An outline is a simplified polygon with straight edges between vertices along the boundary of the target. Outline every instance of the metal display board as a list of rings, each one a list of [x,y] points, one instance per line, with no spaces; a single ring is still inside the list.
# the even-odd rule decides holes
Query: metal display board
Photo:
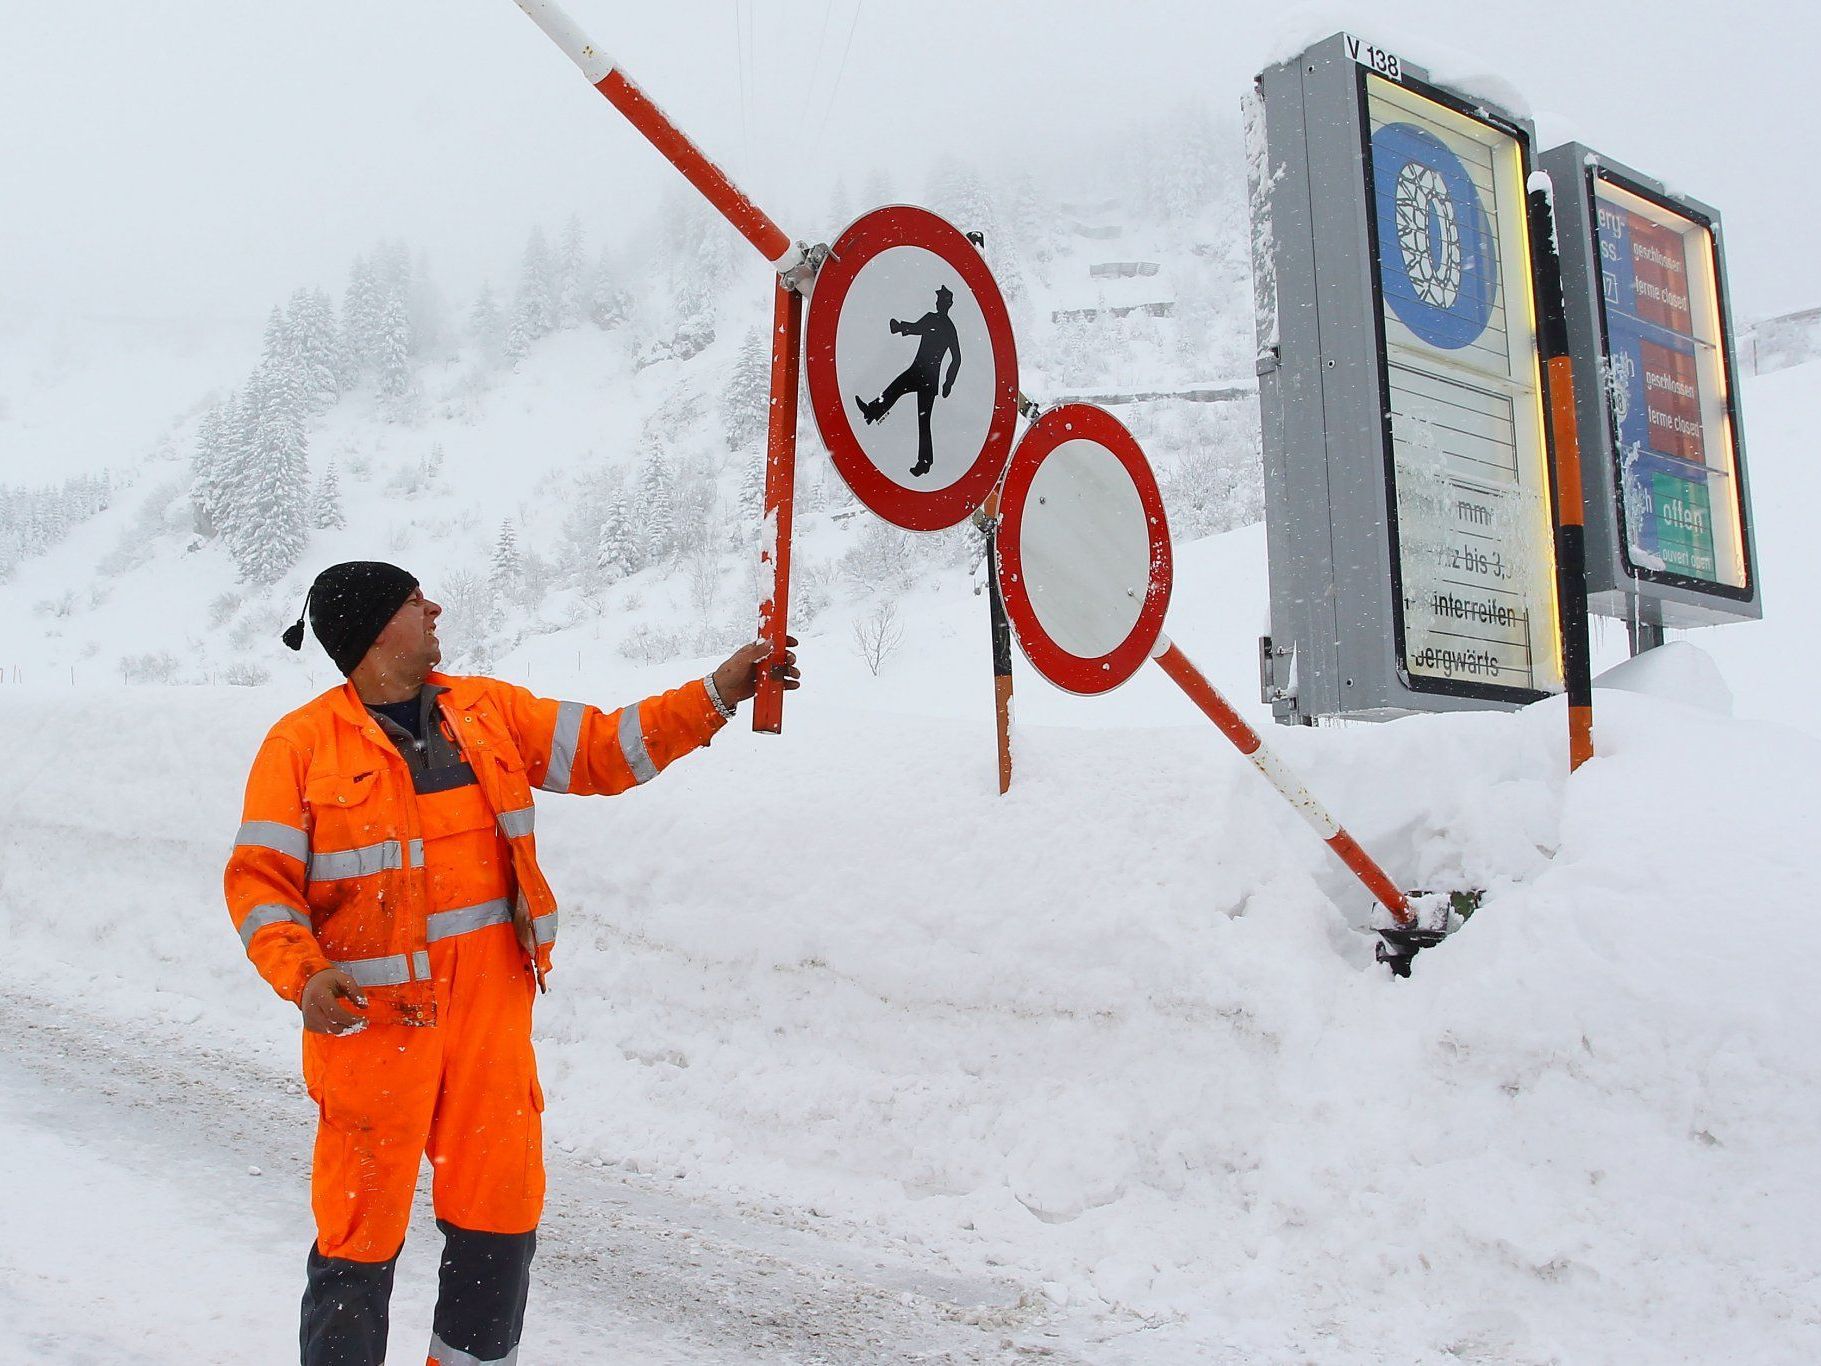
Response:
[[[1589,610],[1655,626],[1696,626],[1762,616],[1747,481],[1737,412],[1733,338],[1728,313],[1719,215],[1701,202],[1668,193],[1659,183],[1572,142],[1549,150],[1540,160],[1552,179],[1571,348],[1576,357],[1576,410],[1583,448]]]
[[[1382,719],[1410,712],[1518,706],[1563,689],[1555,584],[1554,524],[1526,198],[1533,134],[1523,120],[1427,82],[1424,71],[1384,50],[1342,33],[1261,74],[1248,124],[1271,611],[1260,682],[1279,722],[1307,722],[1328,716]]]

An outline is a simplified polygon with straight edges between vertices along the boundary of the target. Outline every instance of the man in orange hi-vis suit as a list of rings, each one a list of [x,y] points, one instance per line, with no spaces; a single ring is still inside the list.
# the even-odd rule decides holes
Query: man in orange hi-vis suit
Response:
[[[711,738],[755,691],[766,644],[747,645],[705,678],[615,712],[547,699],[494,679],[439,675],[438,608],[402,568],[359,561],[327,568],[312,585],[305,612],[319,640],[349,681],[279,720],[259,750],[248,783],[243,819],[224,877],[228,909],[250,959],[273,988],[302,1011],[304,1079],[320,1113],[311,1177],[317,1241],[310,1251],[300,1339],[302,1366],[378,1366],[385,1358],[392,1273],[407,1230],[420,1161],[431,1158],[436,1219],[446,1239],[428,1363],[438,1366],[515,1362],[544,1192],[539,1087],[531,1040],[532,1002],[550,969],[558,909],[535,856],[533,791],[614,795],[641,784]],[[787,654],[782,686],[799,686],[793,654]],[[291,649],[302,647],[302,619],[284,634]]]

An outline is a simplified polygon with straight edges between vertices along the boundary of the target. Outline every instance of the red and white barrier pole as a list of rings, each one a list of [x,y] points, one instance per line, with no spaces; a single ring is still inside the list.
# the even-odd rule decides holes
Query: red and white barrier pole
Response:
[[[806,253],[730,181],[612,60],[602,49],[592,43],[555,0],[515,0],[518,5],[581,70],[586,78],[743,235],[780,274],[788,274],[804,264]]]
[[[1264,744],[1261,737],[1226,701],[1193,664],[1167,637],[1160,636],[1151,656],[1250,761],[1385,908],[1400,928],[1411,926],[1416,919],[1408,900],[1371,856],[1340,826],[1290,769]]]
[[[789,583],[803,298],[813,282],[816,261],[757,207],[575,23],[555,0],[515,0],[521,9],[580,69],[587,80],[752,244],[779,274],[773,342],[762,559],[772,570],[772,591],[760,604],[760,637],[772,642],[773,656],[761,670],[753,717],[754,731],[779,733],[782,725],[783,688],[773,669],[782,666],[787,648]]]

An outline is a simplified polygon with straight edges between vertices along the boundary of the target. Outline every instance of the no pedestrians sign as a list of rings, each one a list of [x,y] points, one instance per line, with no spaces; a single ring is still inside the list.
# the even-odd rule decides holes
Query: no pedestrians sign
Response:
[[[910,530],[940,530],[961,522],[984,502],[1008,460],[1016,416],[1017,367],[1009,315],[986,263],[960,230],[928,211],[910,206],[889,206],[866,213],[839,235],[817,277],[808,312],[805,360],[812,410],[836,468],[861,502],[885,520]]]

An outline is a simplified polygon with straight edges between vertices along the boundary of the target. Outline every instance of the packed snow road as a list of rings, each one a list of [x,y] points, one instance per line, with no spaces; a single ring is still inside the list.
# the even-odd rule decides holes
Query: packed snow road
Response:
[[[126,1030],[9,989],[0,999],[0,1227],[0,1360],[83,1366],[121,1361],[246,1364],[290,1360],[308,1231],[307,1158],[312,1117],[297,1082],[154,1025]],[[662,1194],[555,1153],[524,1350],[526,1361],[678,1363],[1079,1361],[1009,1282],[970,1282],[803,1232]],[[417,1361],[427,1334],[439,1239],[422,1207],[400,1267],[393,1312],[392,1359]]]

